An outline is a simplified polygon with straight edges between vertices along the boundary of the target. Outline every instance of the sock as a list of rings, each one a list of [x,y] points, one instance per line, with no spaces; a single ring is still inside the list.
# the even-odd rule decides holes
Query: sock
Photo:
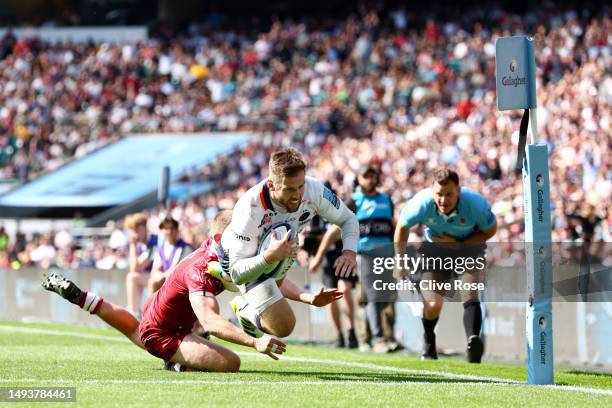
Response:
[[[95,293],[83,291],[80,298],[79,305],[83,310],[87,311],[91,314],[96,314],[103,302],[103,298],[95,294]]]
[[[435,342],[435,331],[434,331],[438,321],[438,318],[432,319],[434,320],[430,320],[423,318],[422,317],[422,322],[424,330],[424,334],[425,342],[429,344],[434,344]]]
[[[473,335],[480,335],[481,328],[482,324],[482,312],[480,306],[480,302],[477,300],[468,300],[463,304],[464,308],[463,322],[466,335],[467,339],[468,338]]]

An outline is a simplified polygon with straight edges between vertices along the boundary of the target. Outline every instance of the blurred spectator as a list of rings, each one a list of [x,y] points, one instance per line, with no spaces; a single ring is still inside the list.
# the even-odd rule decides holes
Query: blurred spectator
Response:
[[[127,310],[131,312],[134,316],[139,316],[140,312],[140,306],[142,302],[142,294],[147,285],[152,267],[153,259],[157,246],[157,235],[148,235],[147,228],[147,220],[145,214],[141,213],[137,213],[127,217],[125,223],[128,232],[129,242],[128,254],[129,260],[129,269],[126,278],[127,304]]]
[[[8,234],[5,230],[4,226],[0,225],[0,253],[4,253],[8,254],[9,250],[9,243],[10,243]]]
[[[154,255],[152,269],[148,283],[148,292],[151,297],[154,292],[158,290],[172,271],[174,266],[193,251],[193,247],[181,238],[180,239],[179,223],[170,216],[166,216],[159,224],[160,238]]]
[[[54,239],[54,246],[59,250],[69,250],[73,243],[73,237],[66,226],[56,233]]]
[[[118,250],[127,249],[128,245],[128,237],[122,228],[124,223],[121,221],[109,221],[107,225],[108,228],[112,229],[109,239],[108,244],[113,250]]]
[[[29,256],[32,262],[38,267],[44,269],[48,269],[54,265],[57,251],[52,244],[51,234],[47,233],[43,235],[38,244],[34,249],[32,249]]]

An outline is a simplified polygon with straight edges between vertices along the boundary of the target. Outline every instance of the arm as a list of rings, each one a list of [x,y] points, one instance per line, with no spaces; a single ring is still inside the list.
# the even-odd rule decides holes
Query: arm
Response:
[[[359,223],[355,214],[330,190],[323,186],[319,181],[313,183],[314,195],[317,201],[320,216],[325,220],[340,227],[343,244],[344,249],[356,253],[359,239]]]
[[[406,251],[407,243],[409,236],[410,228],[400,223],[396,225],[394,236],[394,247],[396,255],[403,255]],[[403,268],[399,268],[399,276],[404,279],[408,274]]]
[[[257,254],[257,248],[259,236],[259,231],[258,224],[264,214],[252,207],[249,201],[245,199],[240,199],[236,205],[233,211],[231,224],[224,230],[221,242],[229,257],[228,264],[222,266],[226,267],[234,283],[240,285],[254,280],[260,276],[272,270],[274,266],[271,259],[263,257],[266,254]]]
[[[481,243],[485,242],[490,238],[494,236],[497,230],[497,222],[495,214],[491,210],[491,208],[484,197],[480,196],[478,202],[476,209],[475,207],[474,215],[476,222],[477,229],[470,235],[463,240],[464,243]]]
[[[343,254],[335,261],[334,266],[337,276],[346,277],[356,274],[356,255],[359,238],[359,223],[355,214],[330,190],[323,186],[321,182],[317,182],[312,185],[315,190],[314,194],[318,201],[318,207],[321,217],[329,222],[338,226],[341,230],[343,245]]]
[[[336,289],[327,289],[321,288],[321,290],[315,294],[308,293],[299,288],[298,286],[287,278],[284,279],[279,289],[285,298],[299,302],[320,307],[324,306],[337,300],[342,297],[342,293]]]
[[[295,240],[291,240],[291,231],[288,231],[283,238],[277,240],[273,235],[271,238],[270,244],[266,250],[262,253],[249,258],[238,260],[235,262],[233,267],[230,271],[231,277],[236,284],[243,284],[254,280],[263,274],[268,272],[273,269],[277,262],[287,258],[296,258],[298,249]],[[230,266],[232,261],[232,256],[230,252]]]
[[[226,320],[218,314],[214,312],[214,298],[195,294],[190,294],[189,299],[193,310],[202,326],[209,332],[215,336],[233,343],[249,347],[254,347],[255,343],[255,338],[251,337]]]
[[[222,317],[214,312],[214,298],[195,294],[190,294],[189,299],[193,310],[203,328],[218,338],[237,344],[249,347],[252,347],[274,359],[279,359],[271,353],[281,354],[285,351],[286,347],[285,343],[280,340],[267,335],[257,339],[253,338],[237,328]],[[274,344],[277,347],[273,350]]]
[[[463,240],[464,243],[481,243],[486,241],[495,235],[497,228],[497,222],[493,226],[483,231],[477,230],[472,234]]]
[[[309,271],[312,273],[316,272],[320,265],[324,255],[332,244],[337,241],[341,238],[341,229],[335,225],[331,225],[327,230],[322,238],[316,253],[309,265]]]
[[[406,251],[407,246],[407,242],[409,238],[410,230],[412,227],[421,223],[421,219],[425,211],[425,207],[422,203],[420,194],[424,194],[425,193],[420,193],[408,202],[405,207],[401,210],[399,218],[395,227],[394,238],[393,238],[395,255],[403,256]],[[398,266],[400,278],[404,278],[409,274],[402,268]]]

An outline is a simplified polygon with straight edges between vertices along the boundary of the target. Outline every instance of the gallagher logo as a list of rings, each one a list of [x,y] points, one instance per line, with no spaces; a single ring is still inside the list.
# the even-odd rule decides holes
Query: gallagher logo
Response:
[[[517,61],[516,60],[512,60],[509,66],[509,68],[511,72],[515,72],[518,65]]]
[[[310,212],[309,211],[305,211],[299,218],[300,223],[301,222],[306,220],[310,216]]]

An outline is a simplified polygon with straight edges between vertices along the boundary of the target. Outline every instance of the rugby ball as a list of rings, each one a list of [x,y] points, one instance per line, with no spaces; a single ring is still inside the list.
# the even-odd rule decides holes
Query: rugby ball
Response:
[[[277,241],[280,239],[291,229],[289,224],[283,223],[271,227],[264,233],[260,239],[257,253],[260,254],[264,252],[269,246],[273,235]],[[266,276],[278,280],[284,278],[288,271],[295,261],[295,258],[286,258],[276,263],[273,269],[264,276]],[[293,231],[291,239],[295,238]]]

